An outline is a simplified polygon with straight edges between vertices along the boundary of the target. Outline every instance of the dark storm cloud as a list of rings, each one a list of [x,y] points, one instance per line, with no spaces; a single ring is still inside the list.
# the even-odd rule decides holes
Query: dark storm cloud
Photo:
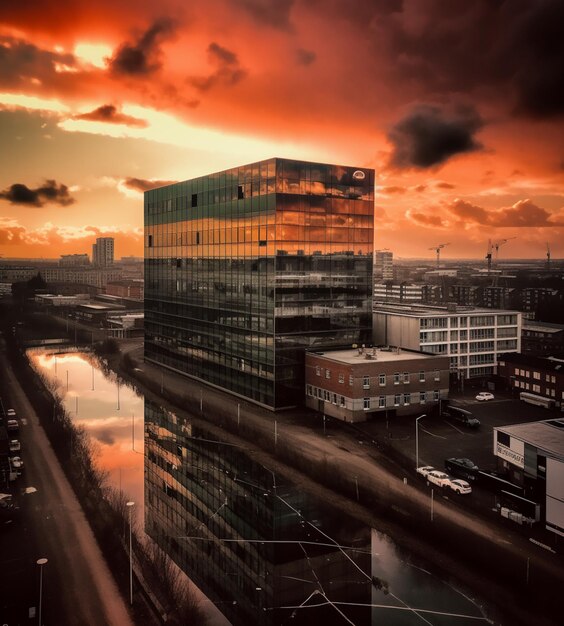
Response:
[[[419,105],[393,127],[388,134],[388,138],[394,147],[390,162],[393,167],[424,169],[429,168],[442,164],[455,155],[479,150],[481,146],[474,138],[474,134],[483,124],[475,109],[469,107],[459,108],[452,113],[446,112],[435,106],[425,105]]]
[[[468,93],[485,86],[493,89],[490,98],[503,100],[513,113],[534,118],[550,118],[564,113],[564,50],[562,31],[564,20],[564,3],[560,0],[472,0],[419,0],[378,19],[367,19],[365,26],[377,46],[383,41],[390,59],[394,59],[396,78],[418,82],[428,94]]]
[[[125,186],[133,190],[142,192],[146,191],[163,186],[173,184],[179,181],[165,180],[153,180],[143,179],[132,177],[128,177],[122,182]]]
[[[290,17],[292,7],[295,0],[237,0],[237,3],[252,16],[255,20],[261,24],[284,30],[291,30],[292,28]]]
[[[0,85],[12,87],[23,84],[29,84],[29,79],[35,78],[43,82],[56,76],[56,65],[65,66],[71,68],[75,66],[75,57],[70,54],[61,54],[41,49],[26,41],[9,37],[0,37]]]
[[[67,206],[75,202],[75,199],[70,196],[67,185],[59,184],[54,180],[46,180],[43,185],[34,189],[30,188],[23,184],[19,183],[12,184],[10,187],[0,192],[0,199],[8,200],[12,204],[16,204],[26,206],[41,207],[48,203],[58,204],[62,206]]]
[[[217,67],[216,71],[205,77],[191,77],[187,80],[200,91],[207,91],[218,84],[229,85],[234,85],[241,81],[246,75],[246,71],[240,66],[237,54],[223,47],[216,42],[212,42],[207,48],[209,62]]]
[[[152,73],[161,67],[160,58],[160,44],[172,35],[174,28],[174,23],[170,20],[165,18],[155,21],[149,29],[143,33],[135,43],[125,43],[120,46],[114,55],[110,62],[110,67],[115,73],[133,76],[143,76]]]
[[[122,124],[133,127],[145,128],[149,125],[145,120],[124,114],[119,111],[116,106],[110,104],[106,105],[103,105],[87,113],[75,116],[76,119],[91,121],[97,121],[118,124]]]
[[[315,52],[301,48],[296,50],[296,56],[298,64],[305,66],[309,66],[315,61],[317,56]]]

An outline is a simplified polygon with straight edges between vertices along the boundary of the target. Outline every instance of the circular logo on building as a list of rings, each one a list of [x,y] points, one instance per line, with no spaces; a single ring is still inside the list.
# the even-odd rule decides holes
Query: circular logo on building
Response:
[[[364,180],[365,178],[366,177],[364,172],[360,170],[355,170],[352,175],[354,180]]]

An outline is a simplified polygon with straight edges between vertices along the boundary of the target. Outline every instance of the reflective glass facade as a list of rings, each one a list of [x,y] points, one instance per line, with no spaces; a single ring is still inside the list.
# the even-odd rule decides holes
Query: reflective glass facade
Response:
[[[302,404],[304,391],[304,348],[327,348],[371,341],[371,315],[374,191],[374,170],[280,159],[271,159],[145,192],[145,358],[212,384],[273,409]]]

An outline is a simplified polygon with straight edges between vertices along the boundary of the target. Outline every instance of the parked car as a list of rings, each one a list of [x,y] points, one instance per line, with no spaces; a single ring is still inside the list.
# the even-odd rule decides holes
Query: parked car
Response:
[[[458,494],[472,494],[472,489],[470,485],[467,481],[459,479],[452,479],[445,485]]]
[[[485,401],[494,400],[494,397],[495,398],[493,394],[489,392],[479,392],[476,396],[476,400],[479,401]]]
[[[9,441],[9,451],[12,452],[18,452],[21,450],[21,446],[19,440],[15,439],[13,439]]]
[[[456,477],[462,478],[466,480],[474,481],[478,478],[479,470],[478,466],[469,459],[467,458],[450,458],[445,461],[445,468],[447,472]]]
[[[18,473],[22,472],[24,467],[24,463],[20,456],[13,456],[15,457],[10,457],[10,463],[12,467],[12,469],[17,471]]]
[[[7,417],[15,417],[16,415],[16,413],[14,409],[13,408],[9,408],[6,413]]]
[[[451,478],[448,474],[438,470],[434,470],[427,473],[426,479],[431,483],[437,486],[442,487],[446,486],[450,482]]]
[[[14,419],[8,419],[7,422],[7,430],[10,432],[15,432],[19,431],[19,424],[18,420]]]
[[[480,421],[473,416],[471,412],[461,408],[449,405],[442,411],[442,416],[447,419],[450,419],[461,423],[465,426],[472,428],[478,428],[480,425]]]
[[[427,477],[428,473],[435,470],[435,468],[431,466],[419,466],[416,471],[424,477]]]

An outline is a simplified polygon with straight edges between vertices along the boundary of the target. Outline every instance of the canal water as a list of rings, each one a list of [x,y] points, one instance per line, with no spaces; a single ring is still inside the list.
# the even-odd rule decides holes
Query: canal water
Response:
[[[344,512],[316,499],[253,460],[250,450],[219,439],[205,428],[147,401],[100,369],[96,360],[86,353],[37,350],[30,354],[35,367],[54,384],[72,418],[87,429],[98,449],[97,464],[108,472],[110,484],[135,501],[139,520],[144,520],[145,532],[166,551],[234,626],[293,624],[333,626],[338,624],[406,626],[425,624],[439,626],[489,622],[471,594],[437,578],[425,566],[400,549],[391,538],[348,517]],[[209,611],[212,624],[226,623],[213,611]]]

